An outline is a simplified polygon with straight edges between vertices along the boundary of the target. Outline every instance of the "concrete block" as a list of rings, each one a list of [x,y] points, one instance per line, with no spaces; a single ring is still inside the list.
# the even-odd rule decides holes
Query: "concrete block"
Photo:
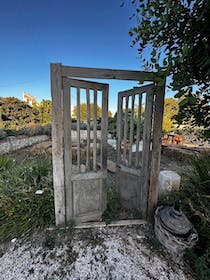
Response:
[[[176,172],[168,170],[162,170],[164,171],[160,171],[158,181],[158,196],[166,195],[170,192],[174,190],[178,190],[180,186],[181,176],[176,173]]]

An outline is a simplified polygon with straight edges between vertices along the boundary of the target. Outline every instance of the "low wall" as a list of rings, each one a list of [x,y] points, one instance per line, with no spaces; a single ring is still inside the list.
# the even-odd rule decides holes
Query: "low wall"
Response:
[[[50,137],[46,135],[40,135],[28,137],[22,135],[17,137],[13,136],[8,137],[0,142],[0,154],[4,154],[12,152],[20,149],[25,148],[32,145],[46,141],[50,139]],[[87,130],[80,130],[80,140],[83,141],[87,139]],[[73,130],[71,131],[72,137],[72,141],[73,143],[77,141],[77,131]],[[100,139],[101,139],[101,132],[99,129],[97,132],[97,138]],[[93,131],[91,131],[90,136],[91,139],[93,139]]]
[[[39,136],[23,137],[16,137],[12,136],[8,137],[3,141],[1,141],[0,146],[0,154],[4,154],[24,148],[30,146],[37,143],[43,142],[49,139],[49,136],[45,135],[37,135]]]

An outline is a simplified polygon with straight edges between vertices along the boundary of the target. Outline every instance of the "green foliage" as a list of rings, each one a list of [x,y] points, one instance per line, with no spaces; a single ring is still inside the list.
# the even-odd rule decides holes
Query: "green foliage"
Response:
[[[173,118],[178,112],[178,101],[174,98],[166,98],[165,100],[164,107],[163,124],[163,131],[165,132],[169,132],[175,129],[176,127],[175,123],[173,119]]]
[[[54,223],[54,204],[53,195],[52,172],[52,164],[50,158],[39,157],[24,161],[18,165],[14,160],[5,157],[0,157],[1,166],[0,179],[0,242],[20,236],[30,231],[44,227],[47,225]],[[42,190],[43,194],[36,194],[36,190]]]
[[[153,0],[149,1],[139,0],[135,0],[131,2],[135,5],[135,11],[133,17],[137,19],[137,25],[130,30],[130,34],[133,38],[133,45],[138,44],[138,48],[142,61],[147,69],[155,70],[157,73],[157,82],[165,76],[171,76],[171,80],[170,87],[177,92],[177,98],[184,97],[176,120],[180,122],[193,120],[192,125],[204,126],[207,131],[210,125],[209,107],[210,95],[210,35],[210,2],[205,0],[192,0],[186,1],[164,0]],[[147,57],[150,51],[150,58]]]
[[[192,166],[187,174],[185,179],[182,185],[180,190],[171,194],[163,201],[161,203],[172,205],[178,207],[184,212],[194,225],[198,232],[199,236],[199,240],[195,248],[186,252],[185,260],[192,268],[196,272],[198,280],[199,279],[205,280],[209,279],[210,271],[210,250],[209,252],[210,244],[210,205],[209,201],[210,197],[210,157],[207,153],[198,157],[193,158],[191,162]]]
[[[10,157],[3,155],[1,156],[0,157],[0,172],[4,171],[8,169],[12,166],[13,161]]]
[[[108,132],[114,137],[116,137],[117,127],[117,114],[116,112],[113,118],[108,118]]]
[[[42,100],[40,104],[37,105],[37,106],[39,113],[39,117],[41,124],[46,124],[51,123],[52,119],[52,104],[51,100]]]
[[[18,99],[13,97],[9,97],[7,98],[3,98],[1,99],[2,103],[0,103],[1,115],[2,121],[3,119],[3,124],[4,128],[9,129],[15,129],[26,126],[27,125],[37,123],[39,122],[38,115],[39,114],[37,109]]]
[[[87,120],[87,104],[85,103],[81,103],[80,106],[80,120],[83,121]],[[94,105],[92,102],[90,105],[90,119],[93,120],[94,114]],[[101,107],[97,105],[97,119],[101,118],[102,116],[102,111]],[[78,110],[77,106],[74,106],[73,109],[72,113],[72,117],[75,119],[77,119],[77,108]]]
[[[118,192],[113,188],[109,187],[107,190],[107,207],[104,212],[102,216],[103,220],[107,224],[111,223],[112,221],[116,219],[118,213],[121,208],[120,200],[120,196]]]

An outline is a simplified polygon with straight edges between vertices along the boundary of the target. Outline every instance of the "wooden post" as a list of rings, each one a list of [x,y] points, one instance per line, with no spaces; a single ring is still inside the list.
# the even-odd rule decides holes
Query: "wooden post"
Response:
[[[96,171],[97,169],[97,90],[94,90],[94,115],[93,120],[94,124],[93,131],[93,170]]]
[[[157,92],[155,102],[154,120],[154,124],[152,140],[152,154],[151,163],[150,182],[148,200],[148,219],[152,220],[153,219],[154,209],[156,207],[158,199],[158,178],[160,169],[161,147],[162,126],[163,118],[164,103],[165,87],[165,82],[163,86],[161,86],[157,87]]]
[[[134,134],[133,136],[134,130],[134,108],[135,98],[135,94],[133,94],[132,97],[131,111],[130,120],[130,141],[129,156],[129,166],[133,165],[132,164],[132,152],[133,138]]]
[[[142,189],[141,193],[142,203],[142,212],[143,218],[146,218],[147,214],[147,210],[148,192],[149,187],[150,171],[150,156],[151,136],[152,125],[153,101],[153,94],[150,89],[146,94],[145,118],[144,122],[143,141],[142,162],[142,173],[144,177],[142,179]]]
[[[77,164],[78,170],[80,173],[81,168],[80,163],[80,88],[77,87]]]
[[[66,198],[65,196],[66,214],[66,222],[72,220],[73,214],[73,208],[72,185],[71,179],[72,175],[72,149],[71,128],[71,99],[70,90],[69,86],[66,86],[65,83],[66,78],[64,78],[63,81],[63,92],[64,94],[63,99],[64,101],[63,112],[64,126],[63,124],[64,130],[64,161],[64,174],[65,190]]]
[[[118,102],[117,119],[117,165],[119,168],[121,161],[121,146],[122,130],[122,103],[123,99],[121,95],[119,93],[118,95]]]
[[[127,140],[128,124],[128,110],[129,98],[130,97],[126,96],[125,112],[124,125],[124,145],[123,156],[123,160],[124,164],[128,165],[126,163],[127,156],[126,158],[127,144]]]
[[[51,67],[51,84],[52,106],[52,144],[53,166],[53,175],[54,193],[55,213],[56,225],[65,224],[66,220],[65,201],[65,196],[64,163],[64,144],[63,140],[64,136],[63,117],[63,110],[64,104],[62,84],[62,68],[61,64],[51,64],[50,69]]]
[[[136,167],[139,167],[139,144],[141,137],[140,138],[141,134],[141,119],[142,103],[142,94],[140,94],[142,93],[138,94],[138,114],[137,125],[137,129],[136,146]]]
[[[86,167],[87,171],[90,171],[90,119],[91,115],[90,108],[90,91],[87,87],[86,91],[86,95],[87,109],[87,139],[86,156]]]
[[[104,90],[102,92],[102,115],[101,132],[102,137],[101,140],[101,164],[102,170],[106,170],[107,168],[107,136],[108,130],[107,132],[108,124],[108,98],[109,86],[106,86]]]

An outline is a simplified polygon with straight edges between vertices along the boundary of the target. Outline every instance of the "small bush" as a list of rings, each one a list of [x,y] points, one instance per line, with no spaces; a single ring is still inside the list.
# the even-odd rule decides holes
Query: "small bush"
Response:
[[[50,158],[39,157],[24,161],[19,165],[11,159],[6,160],[6,157],[0,157],[0,162],[5,162],[6,168],[2,168],[0,175],[0,242],[17,237],[32,230],[42,228],[53,223],[54,223],[54,204],[52,172],[52,164]],[[36,190],[41,190],[43,194],[36,194]]]
[[[184,257],[185,260],[190,266],[196,274],[198,279],[205,280],[210,279],[210,210],[210,205],[209,201],[210,197],[210,156],[207,154],[206,154],[193,158],[191,162],[191,168],[187,174],[182,184],[181,189],[177,192],[172,193],[160,203],[172,205],[182,210],[187,216],[191,221],[195,227],[197,231],[199,236],[199,240],[195,247],[191,250],[187,251]]]
[[[118,213],[121,208],[120,200],[120,196],[118,192],[113,188],[111,188],[111,187],[107,189],[107,207],[104,212],[102,217],[106,224],[108,224],[112,222],[112,221],[116,219]]]

